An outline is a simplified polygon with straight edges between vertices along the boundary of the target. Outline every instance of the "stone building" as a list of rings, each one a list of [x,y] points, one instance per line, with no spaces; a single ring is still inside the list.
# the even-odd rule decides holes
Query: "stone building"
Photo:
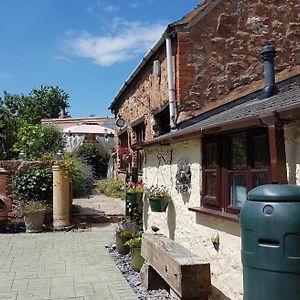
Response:
[[[145,198],[144,212],[145,230],[155,224],[165,234],[211,263],[213,291],[212,299],[243,299],[243,294],[239,216],[240,209],[246,199],[247,192],[255,186],[267,183],[300,183],[299,159],[300,75],[300,5],[298,0],[269,1],[265,0],[232,1],[226,0],[207,0],[198,5],[195,9],[180,20],[169,25],[161,37],[147,54],[118,92],[110,107],[120,121],[116,135],[120,149],[118,165],[120,173],[137,166],[142,171],[145,185],[164,185],[168,187],[172,199],[166,213],[156,213],[151,211]],[[184,190],[180,184],[180,167],[183,163],[191,170],[191,181]],[[211,238],[217,230],[220,236],[220,247],[218,253],[212,245]],[[271,71],[275,53],[270,43],[276,48],[275,67],[276,85]],[[130,159],[122,159],[127,153]]]

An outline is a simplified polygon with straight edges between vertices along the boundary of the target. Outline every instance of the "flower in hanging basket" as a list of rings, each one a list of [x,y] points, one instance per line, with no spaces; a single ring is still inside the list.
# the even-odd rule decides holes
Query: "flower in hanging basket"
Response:
[[[142,180],[140,180],[136,183],[132,183],[127,186],[126,191],[127,192],[134,192],[143,193],[144,191],[144,185]]]
[[[152,211],[159,212],[165,212],[170,200],[170,195],[168,190],[163,186],[159,186],[155,185],[157,186],[152,186],[146,191],[149,200],[149,204],[151,208]]]
[[[147,196],[150,198],[170,198],[170,196],[169,192],[166,187],[162,185],[163,186],[154,185],[156,186],[152,186],[146,190]]]

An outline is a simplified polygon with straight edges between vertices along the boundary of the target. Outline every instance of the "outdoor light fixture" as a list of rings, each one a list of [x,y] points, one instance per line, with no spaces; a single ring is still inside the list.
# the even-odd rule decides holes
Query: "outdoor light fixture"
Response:
[[[55,155],[55,160],[62,160],[63,154],[64,153],[60,150],[58,150],[58,151]]]
[[[25,152],[22,150],[21,150],[19,154],[19,158],[20,160],[24,160],[26,156]]]
[[[119,115],[117,120],[116,121],[116,126],[120,128],[124,126],[125,124],[125,120]]]

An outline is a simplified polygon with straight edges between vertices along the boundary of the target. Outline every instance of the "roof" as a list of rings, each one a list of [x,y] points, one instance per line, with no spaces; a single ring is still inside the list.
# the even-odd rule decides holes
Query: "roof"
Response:
[[[191,126],[172,132],[149,141],[147,141],[138,147],[144,147],[157,144],[162,144],[177,140],[183,140],[188,138],[199,137],[205,134],[211,134],[220,133],[223,131],[256,126],[267,126],[269,121],[276,120],[276,119],[287,122],[296,119],[300,119],[300,81],[283,88],[280,91],[277,95],[264,99],[257,97],[215,114],[208,117]]]
[[[52,123],[56,125],[60,128],[62,129],[82,124],[83,123],[94,123],[105,127],[114,128],[115,124],[115,120],[113,116],[94,116],[92,117],[74,117],[60,118],[46,119],[42,119],[41,122],[43,124]]]
[[[173,31],[177,28],[186,26],[193,21],[198,21],[208,12],[222,0],[204,0],[204,1],[187,14],[180,19],[172,23],[168,24],[168,25],[163,33],[160,37],[144,56],[140,62],[133,71],[124,83],[113,99],[109,107],[113,111],[115,109],[120,99],[120,97],[124,92],[137,75],[139,74],[146,64],[164,43],[166,35],[169,35],[169,31]],[[170,35],[171,39],[174,36]]]

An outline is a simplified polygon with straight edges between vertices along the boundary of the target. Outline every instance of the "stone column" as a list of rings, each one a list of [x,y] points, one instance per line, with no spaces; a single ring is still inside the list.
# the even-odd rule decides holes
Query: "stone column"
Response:
[[[53,176],[53,223],[54,229],[63,229],[70,225],[70,182],[69,177],[66,171],[57,165],[52,166]]]

